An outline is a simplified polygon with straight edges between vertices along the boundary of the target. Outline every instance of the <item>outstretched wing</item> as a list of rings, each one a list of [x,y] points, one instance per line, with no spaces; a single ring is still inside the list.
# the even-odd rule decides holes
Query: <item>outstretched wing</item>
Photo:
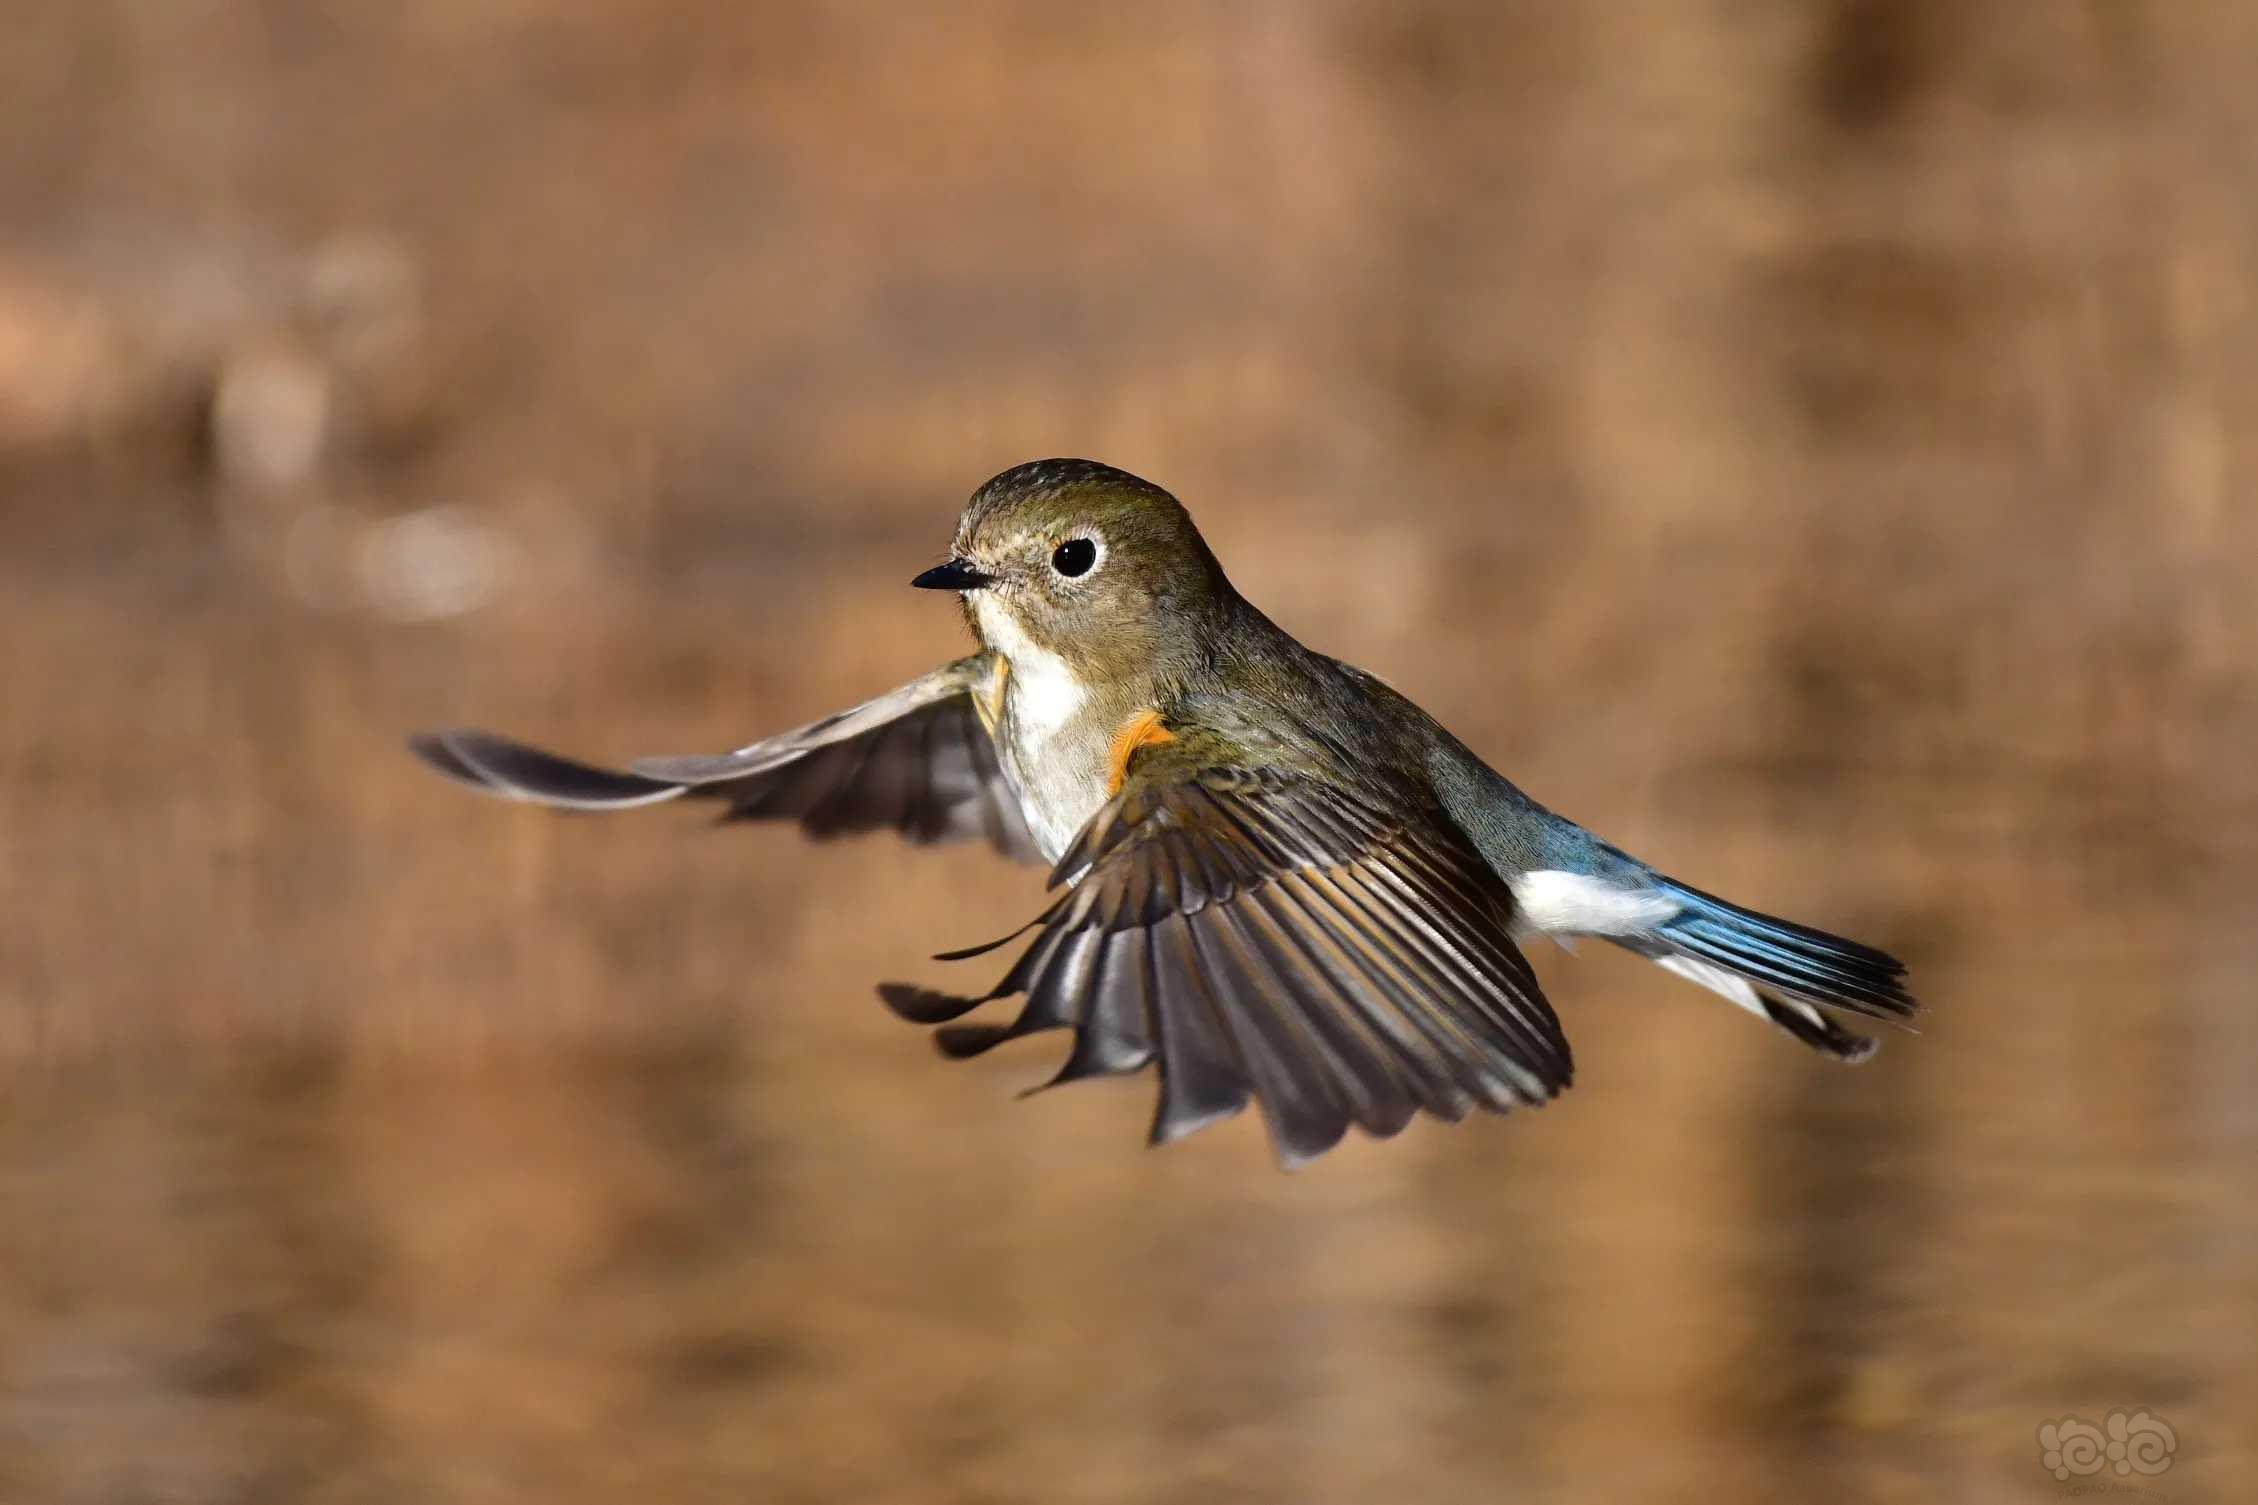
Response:
[[[1511,894],[1439,812],[1395,810],[1328,782],[1270,769],[1201,766],[1196,738],[1146,749],[1120,793],[1091,820],[1058,864],[1051,882],[1073,884],[1031,927],[1039,932],[995,990],[973,999],[888,983],[880,993],[905,1018],[938,1025],[941,1048],[961,1057],[1040,1030],[1072,1028],[1076,1043],[1053,1083],[1160,1067],[1154,1143],[1174,1139],[1259,1101],[1280,1160],[1290,1166],[1325,1152],[1354,1123],[1377,1137],[1395,1134],[1421,1109],[1447,1120],[1547,1101],[1571,1081],[1571,1052],[1532,972],[1507,933]],[[1009,1025],[947,1024],[983,1002],[1021,993],[1027,1001]]]
[[[789,819],[815,839],[888,828],[921,845],[981,837],[1004,854],[1029,863],[1041,860],[973,704],[974,688],[987,682],[988,658],[982,655],[959,661],[852,709],[721,756],[639,759],[630,773],[596,768],[481,731],[453,730],[412,737],[410,749],[438,771],[485,791],[562,808],[597,810],[632,808],[687,796],[726,802],[725,819]]]

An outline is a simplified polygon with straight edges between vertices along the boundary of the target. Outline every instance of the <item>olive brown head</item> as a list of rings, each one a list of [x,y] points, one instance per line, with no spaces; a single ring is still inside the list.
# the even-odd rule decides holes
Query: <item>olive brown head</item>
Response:
[[[1021,464],[994,477],[973,494],[962,513],[948,561],[915,577],[916,587],[959,591],[972,627],[984,643],[1011,655],[1014,646],[1031,646],[1075,663],[1097,666],[1117,657],[1163,659],[1193,645],[1237,596],[1184,508],[1168,491],[1126,472],[1086,459],[1050,459]]]

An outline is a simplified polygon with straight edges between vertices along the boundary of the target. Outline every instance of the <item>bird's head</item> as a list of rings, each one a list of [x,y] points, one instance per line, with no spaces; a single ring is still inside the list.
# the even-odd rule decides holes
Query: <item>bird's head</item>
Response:
[[[1103,673],[1117,665],[1153,663],[1195,646],[1232,593],[1222,570],[1181,504],[1165,490],[1127,473],[1086,459],[1052,459],[1021,464],[989,480],[972,495],[960,520],[949,561],[917,576],[915,586],[959,591],[972,628],[985,645],[1016,661],[1031,647],[1086,671]]]

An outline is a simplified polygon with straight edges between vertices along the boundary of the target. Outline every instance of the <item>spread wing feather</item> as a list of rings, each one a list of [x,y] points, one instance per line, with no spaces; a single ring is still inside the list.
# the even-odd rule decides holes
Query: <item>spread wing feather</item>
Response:
[[[415,736],[409,747],[428,764],[451,778],[488,792],[567,809],[613,811],[688,797],[724,802],[724,820],[793,820],[814,840],[875,830],[893,830],[919,845],[979,838],[1010,857],[1029,862],[1041,860],[972,703],[971,688],[984,681],[988,660],[978,655],[951,665],[857,707],[723,755],[638,760],[632,773],[597,768],[485,732],[457,730]]]
[[[1070,885],[1034,925],[1036,934],[995,989],[971,999],[890,983],[880,993],[904,1017],[937,1025],[943,1051],[962,1057],[1041,1030],[1073,1029],[1076,1042],[1052,1084],[1158,1066],[1161,1087],[1151,1137],[1167,1142],[1258,1102],[1280,1159],[1291,1165],[1325,1152],[1353,1125],[1379,1137],[1398,1133],[1418,1111],[1454,1121],[1474,1110],[1541,1104],[1570,1083],[1572,1060],[1557,1020],[1507,931],[1511,894],[1442,817],[1412,818],[1327,782],[1276,770],[1200,767],[1196,753],[1165,745],[1144,753],[1122,791],[1086,825],[1053,871],[1053,886]],[[1025,1001],[1008,1024],[953,1023],[986,1001],[1022,995]]]

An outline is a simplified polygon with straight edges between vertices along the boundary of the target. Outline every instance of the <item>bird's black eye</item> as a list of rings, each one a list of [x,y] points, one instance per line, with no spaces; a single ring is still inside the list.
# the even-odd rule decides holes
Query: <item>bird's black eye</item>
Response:
[[[1069,578],[1082,576],[1095,564],[1097,551],[1095,543],[1089,538],[1073,538],[1059,545],[1053,552],[1051,563],[1056,573]]]

